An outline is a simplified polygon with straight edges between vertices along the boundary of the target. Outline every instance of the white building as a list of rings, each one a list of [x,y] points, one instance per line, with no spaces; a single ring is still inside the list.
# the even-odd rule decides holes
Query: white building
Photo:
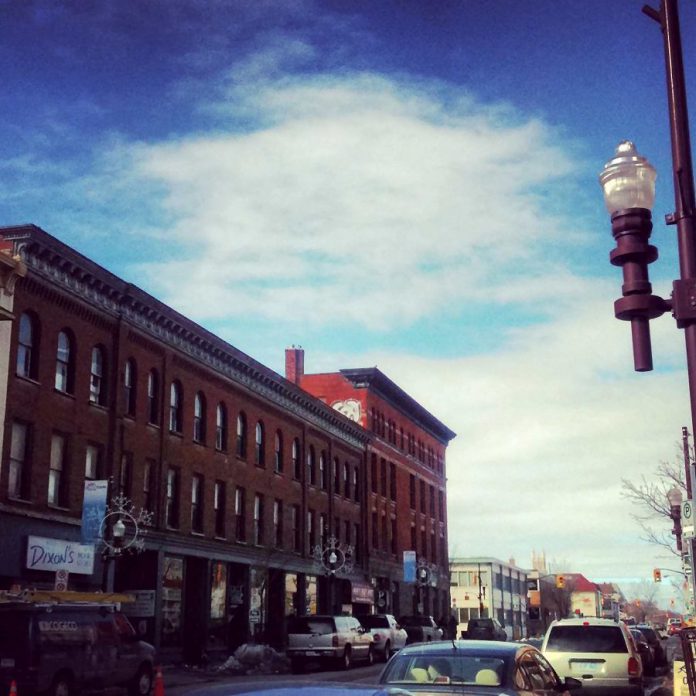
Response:
[[[457,635],[466,630],[470,618],[487,617],[496,618],[504,627],[509,639],[518,639],[527,635],[527,571],[516,566],[513,559],[508,563],[489,557],[450,558],[450,591],[453,611],[458,619]]]

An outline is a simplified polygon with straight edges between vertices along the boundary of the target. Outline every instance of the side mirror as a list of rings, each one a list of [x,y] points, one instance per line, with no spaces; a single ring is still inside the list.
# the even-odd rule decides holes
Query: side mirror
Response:
[[[556,688],[557,691],[571,691],[576,690],[582,688],[582,682],[576,678],[570,677],[565,677],[564,681],[559,684]]]

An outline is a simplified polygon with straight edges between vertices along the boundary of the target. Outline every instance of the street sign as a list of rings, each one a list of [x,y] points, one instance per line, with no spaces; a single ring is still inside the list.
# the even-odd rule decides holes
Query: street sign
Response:
[[[258,609],[250,609],[249,614],[249,619],[250,623],[255,624],[260,623],[260,610]]]
[[[682,526],[687,525],[693,525],[693,506],[692,501],[686,500],[681,503],[681,512]]]
[[[55,574],[54,591],[67,591],[68,587],[69,571],[62,569],[58,569]]]

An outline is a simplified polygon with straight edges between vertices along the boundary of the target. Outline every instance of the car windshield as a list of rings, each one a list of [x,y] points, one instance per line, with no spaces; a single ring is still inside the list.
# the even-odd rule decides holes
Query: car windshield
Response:
[[[361,623],[363,627],[367,629],[380,628],[389,628],[389,623],[388,619],[384,616],[377,616],[374,615],[370,616],[363,616],[359,617]]]
[[[439,654],[427,655],[420,654],[398,655],[389,662],[380,680],[382,684],[392,685],[425,683],[438,684],[460,684],[499,687],[506,686],[504,659],[494,657],[466,655],[450,653],[446,655]]]
[[[470,619],[468,623],[468,628],[487,628],[493,625],[492,620],[488,619]]]
[[[430,626],[430,622],[428,617],[420,616],[405,616],[400,619],[399,623],[403,625],[418,626]]]
[[[565,626],[555,626],[551,628],[545,651],[553,652],[600,653],[627,653],[628,649],[621,629],[617,626],[569,625]]]
[[[311,617],[294,617],[289,621],[288,633],[295,634],[306,634],[323,635],[335,632],[332,619],[319,619]]]

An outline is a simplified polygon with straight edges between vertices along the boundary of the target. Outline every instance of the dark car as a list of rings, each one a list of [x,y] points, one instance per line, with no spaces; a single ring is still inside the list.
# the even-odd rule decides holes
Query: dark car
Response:
[[[407,643],[437,641],[441,640],[443,636],[443,631],[437,624],[432,616],[408,615],[399,618],[399,624],[407,632]]]
[[[434,643],[407,646],[393,657],[384,669],[379,679],[379,684],[384,687],[400,687],[415,693],[473,693],[494,696],[517,696],[521,694],[534,694],[538,696],[548,696],[552,694],[566,694],[569,690],[581,687],[579,680],[571,678],[561,680],[552,667],[539,650],[526,644],[491,641],[454,640]]]
[[[0,603],[0,689],[7,694],[12,681],[16,682],[18,695],[41,693],[51,696],[70,696],[82,689],[96,689],[108,686],[127,686],[132,696],[148,696],[152,686],[154,647],[139,640],[127,617],[114,606],[96,603],[66,604],[23,602]]]
[[[630,628],[630,633],[635,643],[643,665],[644,674],[648,676],[654,676],[655,672],[655,657],[654,652],[642,632],[636,628]]]
[[[507,636],[505,630],[499,622],[493,618],[471,618],[468,623],[467,630],[464,636],[466,639],[477,640],[492,640],[507,641]]]
[[[660,667],[666,665],[666,655],[662,644],[662,640],[656,629],[651,626],[644,624],[638,624],[635,628],[641,632],[653,651],[655,666]]]

